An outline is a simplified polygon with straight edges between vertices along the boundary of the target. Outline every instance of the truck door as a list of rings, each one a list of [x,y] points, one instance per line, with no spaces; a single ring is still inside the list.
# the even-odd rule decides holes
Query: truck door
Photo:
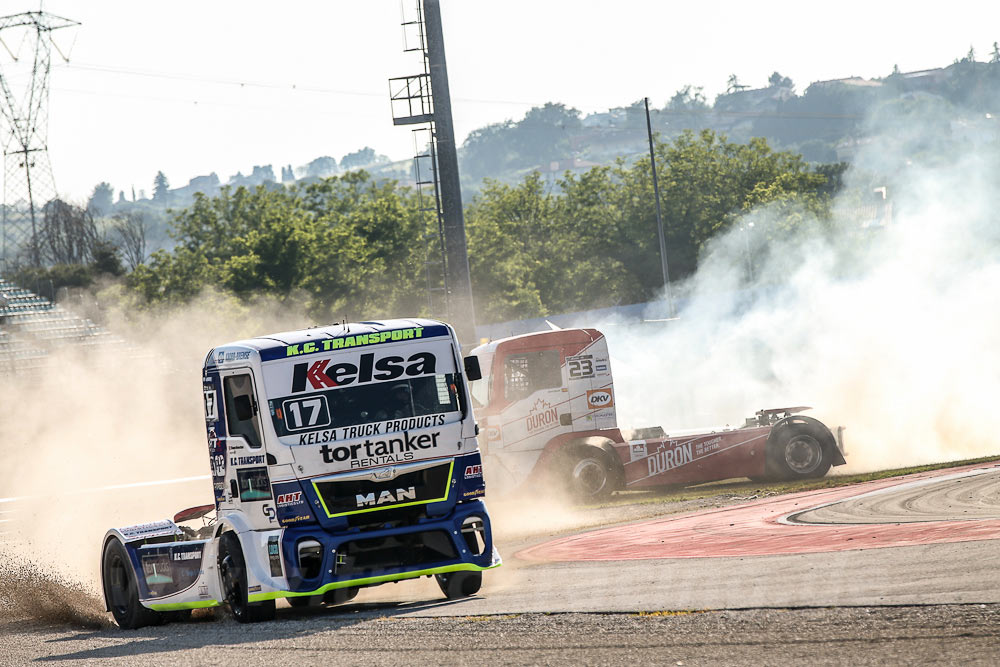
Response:
[[[235,369],[221,372],[227,433],[226,454],[228,458],[226,474],[227,507],[234,509],[240,509],[256,528],[266,528],[276,526],[276,518],[259,413],[259,407],[252,372],[248,369]]]
[[[568,393],[564,386],[561,353],[558,348],[513,351],[503,356],[503,397],[508,407],[502,412],[503,430],[502,436],[504,448],[511,451],[540,450],[548,440],[562,431],[571,429],[570,419],[560,416],[569,412]]]

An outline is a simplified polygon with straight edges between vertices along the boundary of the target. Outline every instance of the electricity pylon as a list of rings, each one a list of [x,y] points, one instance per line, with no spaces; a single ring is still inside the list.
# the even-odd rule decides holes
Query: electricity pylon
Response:
[[[0,44],[13,61],[9,66],[0,66],[0,111],[6,121],[2,141],[4,160],[4,197],[0,222],[0,271],[5,271],[10,260],[25,261],[36,266],[41,264],[41,224],[45,205],[56,197],[55,184],[48,156],[47,135],[49,79],[52,47],[65,57],[52,40],[51,31],[80,25],[78,22],[41,11],[34,11],[0,17]],[[3,36],[21,31],[21,41],[16,50],[11,50]],[[28,80],[19,82],[18,78],[25,75]]]

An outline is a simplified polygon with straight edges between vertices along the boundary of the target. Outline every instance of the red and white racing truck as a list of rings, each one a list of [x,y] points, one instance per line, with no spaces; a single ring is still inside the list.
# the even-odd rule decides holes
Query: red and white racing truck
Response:
[[[599,330],[578,328],[538,332],[498,340],[473,348],[484,377],[470,384],[478,419],[486,431],[481,440],[485,468],[492,484],[509,491],[527,482],[551,482],[555,477],[579,499],[599,499],[615,491],[676,484],[691,484],[738,477],[757,479],[785,479],[821,477],[833,466],[845,464],[841,428],[836,436],[820,421],[796,413],[809,408],[795,407],[761,410],[742,427],[669,434],[659,427],[623,431],[617,425],[612,371],[606,339]]]

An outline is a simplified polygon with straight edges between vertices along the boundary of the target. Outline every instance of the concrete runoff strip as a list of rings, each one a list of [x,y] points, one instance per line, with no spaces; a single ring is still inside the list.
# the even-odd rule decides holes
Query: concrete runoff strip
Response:
[[[630,560],[639,559],[739,557],[787,554],[801,554],[928,544],[1000,539],[1000,518],[971,520],[942,520],[901,523],[833,524],[791,523],[786,518],[820,506],[827,506],[871,492],[896,487],[907,482],[950,477],[952,483],[979,469],[982,475],[998,475],[997,467],[971,466],[967,469],[937,471],[864,483],[859,485],[799,493],[756,501],[748,504],[587,532],[554,540],[519,551],[514,557],[528,562]]]
[[[931,521],[1000,519],[1000,471],[994,468],[978,468],[935,478],[923,479],[861,494],[845,500],[826,504],[788,516],[788,522],[810,524],[860,524],[915,523]]]

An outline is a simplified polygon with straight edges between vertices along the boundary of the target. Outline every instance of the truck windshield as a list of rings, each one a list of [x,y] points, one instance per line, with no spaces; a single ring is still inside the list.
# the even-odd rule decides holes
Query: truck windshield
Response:
[[[277,436],[296,435],[310,431],[351,426],[376,422],[398,421],[399,429],[387,424],[386,432],[411,428],[410,418],[459,411],[459,406],[456,374],[447,373],[329,390],[268,401]]]

